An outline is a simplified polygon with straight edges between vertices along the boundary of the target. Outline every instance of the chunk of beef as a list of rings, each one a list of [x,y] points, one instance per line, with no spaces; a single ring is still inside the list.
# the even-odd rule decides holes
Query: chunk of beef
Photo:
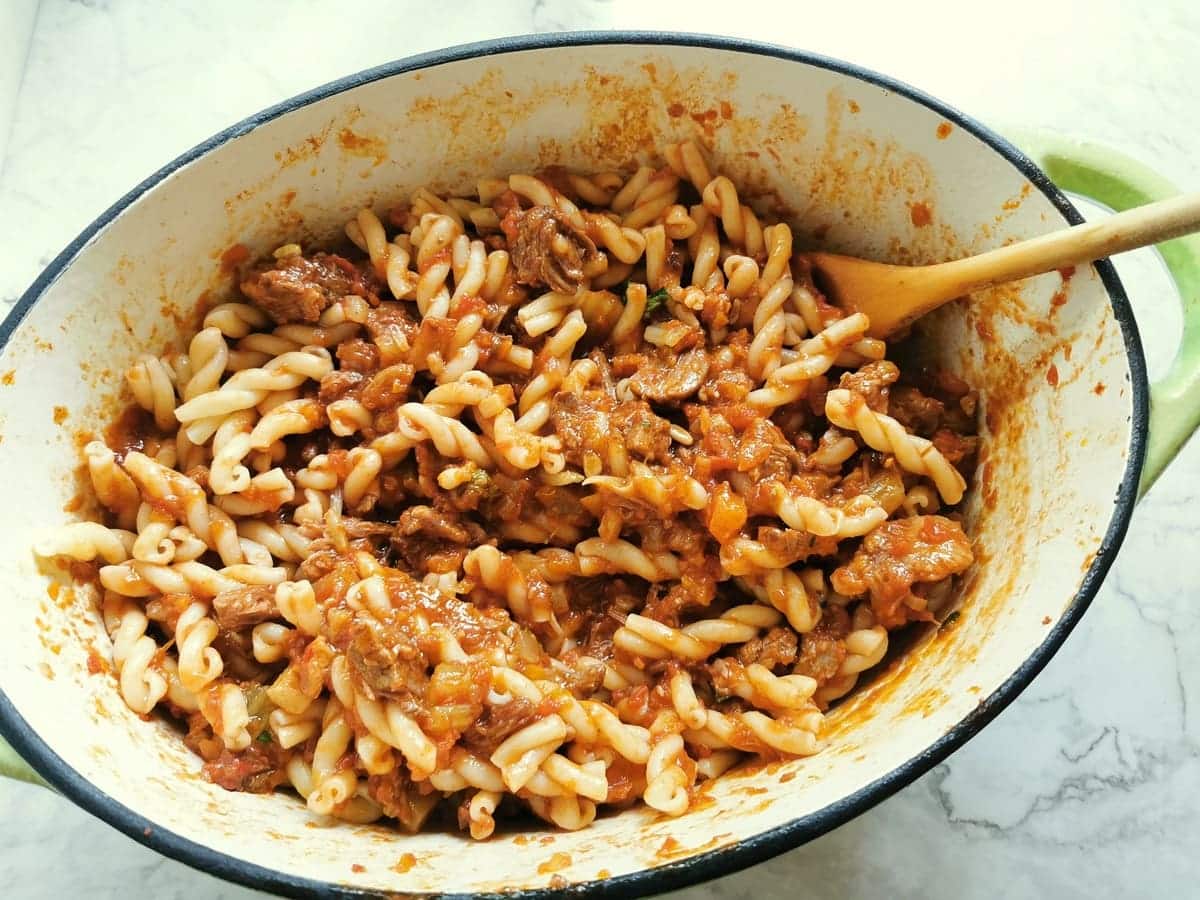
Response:
[[[789,666],[796,660],[798,649],[798,640],[795,632],[787,628],[772,628],[763,636],[752,640],[737,648],[736,657],[745,666],[756,662],[771,670],[781,666]]]
[[[904,603],[915,583],[937,582],[965,570],[974,560],[971,544],[958,523],[941,516],[927,515],[885,522],[867,535],[849,563],[832,572],[831,583],[837,592],[850,596],[857,596],[869,591],[872,609],[881,625],[889,628],[898,626],[908,619]]]
[[[895,364],[886,360],[870,362],[857,371],[844,373],[841,377],[838,387],[855,392],[864,398],[868,407],[877,412],[888,413],[889,387],[899,379],[899,370]]]
[[[317,253],[310,258],[300,255],[284,257],[267,267],[256,267],[241,283],[242,293],[261,308],[275,321],[280,324],[298,322],[315,323],[328,306],[347,295],[361,296],[374,304],[378,303],[378,280],[372,271],[360,269],[348,260],[336,255]]]
[[[838,675],[847,653],[843,641],[850,631],[850,617],[842,606],[830,604],[824,609],[821,620],[813,630],[801,636],[799,656],[793,670],[797,674],[801,674],[815,679],[821,685]]]
[[[441,509],[425,505],[411,506],[403,512],[396,524],[391,539],[391,546],[405,561],[411,570],[420,573],[453,571],[460,565],[470,547],[487,542],[489,536],[479,525],[463,517],[453,509]]]
[[[545,206],[536,206],[526,210],[510,209],[500,225],[509,241],[509,252],[518,283],[528,285],[546,285],[556,291],[572,294],[586,276],[587,269],[597,261],[599,254],[593,241],[556,209]]]
[[[418,325],[416,320],[408,311],[403,303],[392,301],[382,301],[378,307],[369,310],[365,325],[367,332],[379,355],[379,364],[386,365],[406,359],[412,339],[416,333]]]
[[[926,437],[931,436],[937,428],[943,414],[944,406],[940,401],[924,394],[918,388],[907,385],[899,385],[891,389],[889,401],[889,414],[898,421],[910,432]]]
[[[670,432],[671,423],[655,414],[646,401],[624,401],[616,406],[611,417],[613,435],[623,440],[629,451],[647,461],[666,461],[671,441]]]
[[[346,657],[352,680],[372,699],[380,697],[396,700],[422,701],[428,681],[428,661],[418,648],[407,643],[392,640],[386,629],[377,623],[364,618],[356,621],[351,627]]]
[[[321,379],[318,393],[318,401],[326,406],[353,393],[366,382],[366,376],[357,371],[335,370],[326,375]]]
[[[589,451],[599,454],[603,452],[604,444],[612,433],[610,417],[614,404],[611,398],[596,391],[591,391],[584,394],[557,392],[551,399],[551,423],[561,443],[568,462],[581,466],[583,454]]]
[[[414,367],[406,363],[396,363],[385,368],[374,374],[364,388],[361,395],[361,401],[366,408],[373,411],[393,409],[404,403],[407,399],[414,375]]]
[[[932,443],[946,458],[953,465],[957,466],[974,456],[978,449],[979,439],[973,436],[964,436],[945,428],[941,428],[933,435]]]
[[[538,708],[532,701],[516,698],[506,703],[487,706],[482,715],[463,732],[461,740],[464,746],[471,751],[485,758],[489,757],[504,740],[524,727],[541,718]]]
[[[648,356],[629,381],[629,387],[637,396],[650,401],[669,404],[676,404],[696,393],[704,383],[709,371],[709,361],[704,349],[694,349],[680,355],[662,352]]]
[[[367,792],[380,807],[385,815],[396,819],[407,832],[414,833],[418,832],[436,804],[437,795],[430,796],[427,781],[419,785],[412,782],[407,767],[397,766],[386,774],[370,776],[367,780]]]
[[[219,756],[205,765],[203,771],[208,780],[228,791],[241,791],[253,793],[269,793],[288,779],[279,761],[274,758],[269,749],[271,745],[252,744],[249,748],[236,754],[223,749]]]
[[[358,338],[340,342],[336,350],[336,355],[343,370],[368,373],[374,371],[379,365],[379,352],[373,344]]]
[[[217,623],[222,629],[234,631],[267,621],[279,616],[274,597],[275,591],[272,585],[248,585],[217,593],[212,602],[213,609]]]

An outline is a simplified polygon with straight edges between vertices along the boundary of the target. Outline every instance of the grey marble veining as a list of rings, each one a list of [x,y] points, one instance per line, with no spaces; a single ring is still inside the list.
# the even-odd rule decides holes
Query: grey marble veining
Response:
[[[1194,153],[1200,124],[1191,73],[1200,52],[1200,10],[1192,0],[1162,0],[1146,10],[1115,0],[1079,4],[1016,0],[970,15],[950,0],[913,0],[904,4],[783,4],[535,0],[512,12],[495,3],[460,0],[450,13],[396,0],[334,4],[276,0],[174,4],[42,1],[31,41],[0,183],[0,302],[11,304],[55,253],[108,204],[168,159],[244,115],[335,77],[417,51],[492,36],[542,30],[625,27],[695,30],[757,37],[847,58],[908,80],[993,123],[1046,127],[1101,140],[1141,157],[1182,184],[1200,186],[1200,163]],[[1193,563],[1200,534],[1200,443],[1191,443],[1137,512],[1119,559],[1091,611],[1032,687],[977,738],[915,784],[842,828],[771,862],[684,893],[692,900],[724,898],[921,896],[929,898],[1195,896],[1200,867],[1200,580]],[[246,898],[257,895],[156,856],[45,790],[0,781],[0,886],[14,900],[63,897]],[[1180,324],[1171,287],[1152,253],[1142,252],[1118,263],[1138,314],[1153,374],[1166,369]]]

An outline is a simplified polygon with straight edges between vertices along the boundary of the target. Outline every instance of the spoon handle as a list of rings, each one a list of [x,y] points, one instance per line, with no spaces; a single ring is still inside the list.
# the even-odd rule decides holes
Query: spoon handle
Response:
[[[937,265],[946,296],[956,296],[993,284],[1027,277],[1066,267],[1089,262],[1200,230],[1200,192],[1193,192],[1137,207],[1096,222],[1085,223],[971,257]]]

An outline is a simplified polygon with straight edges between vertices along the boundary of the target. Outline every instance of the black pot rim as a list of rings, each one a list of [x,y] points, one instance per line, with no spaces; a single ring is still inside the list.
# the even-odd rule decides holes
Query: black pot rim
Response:
[[[950,755],[1000,713],[1048,663],[1093,600],[1126,533],[1136,499],[1147,439],[1149,402],[1146,367],[1137,326],[1126,294],[1110,261],[1094,264],[1110,298],[1115,318],[1121,329],[1130,371],[1132,398],[1131,437],[1126,466],[1114,502],[1113,514],[1100,547],[1073,600],[1039,646],[1006,681],[955,726],[920,753],[863,788],[815,812],[729,846],[666,865],[560,889],[542,888],[482,895],[458,894],[419,895],[450,900],[485,897],[508,900],[561,900],[562,896],[631,898],[676,889],[726,875],[768,859],[830,831],[897,792]],[[266,109],[214,135],[152,174],[92,222],[51,262],[20,299],[0,331],[1,350],[29,310],[75,258],[84,245],[131,204],[166,177],[214,149],[278,117],[322,99],[395,75],[463,60],[531,50],[618,44],[685,46],[769,56],[828,70],[895,93],[921,104],[989,145],[1032,183],[1072,225],[1083,220],[1076,208],[1033,162],[1002,137],[956,109],[903,82],[833,58],[758,41],[679,32],[625,31],[583,31],[498,38],[415,55],[339,79]],[[232,857],[167,830],[113,799],[76,772],[34,731],[0,689],[0,735],[53,786],[79,806],[145,846],[206,873],[247,886],[292,897],[365,898],[385,895],[336,883],[302,878]]]

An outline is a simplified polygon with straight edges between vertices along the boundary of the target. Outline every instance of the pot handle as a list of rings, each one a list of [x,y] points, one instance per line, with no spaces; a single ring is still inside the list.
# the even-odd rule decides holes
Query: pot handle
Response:
[[[0,776],[11,778],[38,785],[47,786],[45,782],[32,767],[27,764],[11,747],[4,739],[0,736]]]
[[[1180,294],[1183,314],[1183,331],[1178,351],[1166,376],[1151,386],[1147,451],[1139,486],[1139,497],[1145,494],[1200,424],[1200,234],[1169,240],[1157,245]],[[1052,134],[1011,132],[1015,142],[1060,188],[1096,200],[1117,212],[1178,194],[1178,189],[1168,180],[1136,160],[1107,147]]]

